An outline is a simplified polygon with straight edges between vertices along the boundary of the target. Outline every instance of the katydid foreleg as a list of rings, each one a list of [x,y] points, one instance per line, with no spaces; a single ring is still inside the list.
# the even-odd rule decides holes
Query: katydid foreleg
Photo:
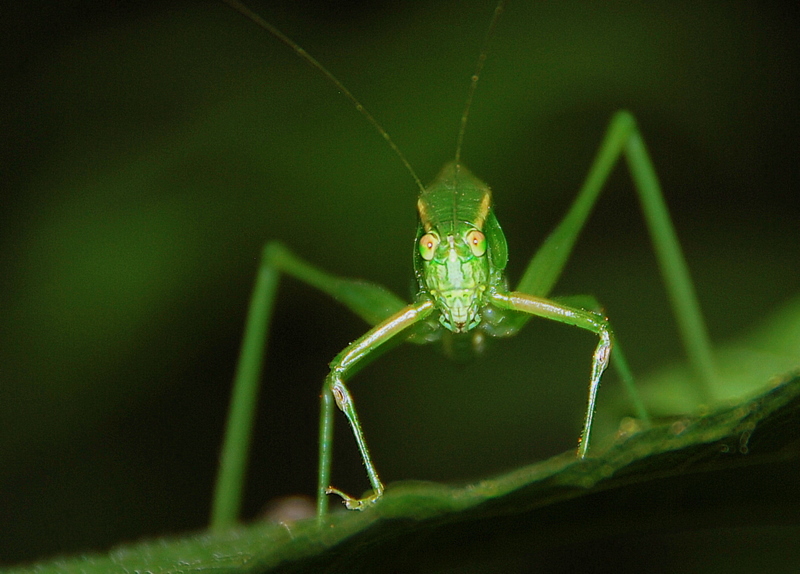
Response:
[[[425,319],[433,310],[433,302],[429,299],[425,298],[402,309],[349,345],[330,364],[331,370],[323,386],[321,403],[320,428],[319,476],[317,506],[318,519],[322,519],[327,511],[327,494],[337,494],[343,499],[348,509],[360,510],[377,500],[383,494],[384,488],[370,456],[352,398],[345,384],[345,379],[356,370],[361,368],[373,358],[376,350],[414,325]],[[329,485],[332,460],[333,410],[331,396],[335,399],[335,403],[347,418],[355,438],[373,490],[373,494],[363,499],[356,499]]]
[[[309,284],[328,294],[374,326],[404,307],[404,302],[381,286],[363,281],[343,278],[328,274],[302,260],[278,242],[272,242],[264,247],[248,312],[241,350],[238,361],[214,496],[211,524],[213,528],[222,528],[233,524],[238,516],[257,399],[259,382],[279,277],[283,273]],[[324,400],[327,393],[323,393],[323,412],[325,411]]]
[[[599,341],[594,353],[591,372],[588,403],[578,449],[578,455],[581,459],[586,457],[589,448],[591,429],[595,410],[597,393],[601,377],[607,366],[613,345],[613,333],[606,318],[595,312],[563,305],[554,301],[528,295],[521,292],[497,293],[492,295],[492,300],[498,307],[516,311],[531,316],[536,316],[553,320],[588,330],[598,335]]]

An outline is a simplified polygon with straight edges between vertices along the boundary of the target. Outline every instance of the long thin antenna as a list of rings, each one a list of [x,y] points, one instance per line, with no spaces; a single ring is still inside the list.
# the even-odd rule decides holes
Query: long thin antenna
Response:
[[[474,72],[472,76],[467,98],[460,122],[460,127],[457,139],[455,158],[455,163],[458,167],[460,163],[461,151],[466,130],[467,121],[479,78],[487,58],[489,44],[496,34],[496,29],[502,14],[505,8],[505,0],[499,0],[482,46]]]
[[[313,57],[295,42],[243,4],[237,0],[222,0],[227,4],[289,47],[302,59],[315,68],[345,96],[349,99],[358,111],[362,114],[384,139],[395,153],[411,175],[421,192],[424,192],[425,188],[410,163],[392,139],[389,134],[373,116],[345,86],[342,82]],[[462,132],[464,122],[462,118]]]

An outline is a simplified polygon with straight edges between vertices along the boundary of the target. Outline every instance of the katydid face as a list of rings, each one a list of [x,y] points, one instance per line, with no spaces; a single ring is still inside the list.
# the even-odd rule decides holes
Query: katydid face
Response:
[[[481,321],[480,311],[483,306],[483,294],[488,289],[489,263],[486,253],[486,240],[482,232],[468,222],[457,222],[450,226],[452,231],[446,234],[438,230],[432,230],[424,234],[419,241],[419,250],[423,260],[422,267],[422,278],[426,288],[433,298],[440,313],[439,322],[447,329],[455,333],[466,332],[476,327]]]

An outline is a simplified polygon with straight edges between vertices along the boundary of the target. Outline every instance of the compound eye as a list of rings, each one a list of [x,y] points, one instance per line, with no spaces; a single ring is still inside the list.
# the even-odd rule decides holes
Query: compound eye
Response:
[[[487,246],[485,235],[481,231],[474,229],[468,232],[465,237],[468,244],[474,256],[479,257],[485,254]]]
[[[430,262],[434,257],[435,252],[440,242],[440,240],[438,236],[432,233],[426,233],[420,238],[419,245],[419,251],[423,259]]]

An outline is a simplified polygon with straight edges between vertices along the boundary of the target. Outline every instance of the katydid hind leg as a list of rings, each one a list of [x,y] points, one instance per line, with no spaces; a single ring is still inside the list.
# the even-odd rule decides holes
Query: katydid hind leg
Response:
[[[613,117],[582,187],[566,215],[548,237],[529,263],[517,288],[521,292],[540,297],[548,296],[561,274],[577,240],[613,168],[622,156],[626,160],[651,238],[659,267],[669,295],[670,301],[689,360],[698,380],[700,400],[707,400],[715,379],[715,373],[709,337],[685,259],[675,232],[654,167],[633,116],[622,110]],[[619,367],[624,373],[629,371],[623,357]],[[517,319],[520,327],[527,319],[524,315]],[[626,382],[630,392],[632,386]],[[633,399],[641,405],[640,399]]]

